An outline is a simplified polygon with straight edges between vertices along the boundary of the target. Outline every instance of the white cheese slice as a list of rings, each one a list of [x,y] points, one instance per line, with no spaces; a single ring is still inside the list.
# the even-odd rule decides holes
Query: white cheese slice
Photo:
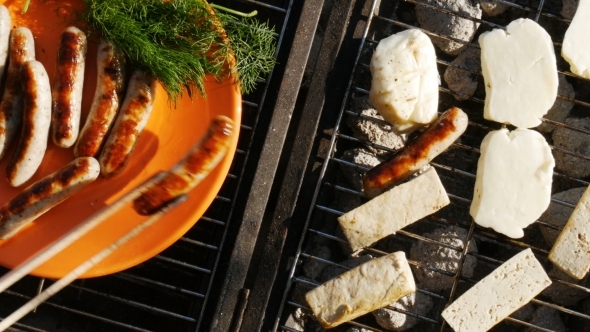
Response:
[[[555,164],[550,148],[542,135],[535,131],[526,129],[517,129],[511,132],[505,129],[491,131],[482,142],[480,150],[481,154],[478,163],[474,194],[470,209],[470,213],[476,223],[484,227],[491,227],[496,231],[513,238],[521,238],[524,234],[523,229],[538,219],[547,208],[550,200],[553,169]]]
[[[364,204],[338,218],[339,223],[346,237],[354,251],[367,247],[381,239],[428,215],[432,214],[450,203],[448,196],[434,168],[430,167],[427,171],[410,181],[395,187]]]
[[[569,275],[577,279],[582,279],[590,269],[590,186],[584,193],[551,250],[548,258],[560,269]]]
[[[587,35],[590,30],[590,0],[580,0],[574,17],[566,32],[562,45],[562,49],[561,53],[564,58],[570,65],[570,69],[573,73],[582,77],[590,79],[590,44],[587,39]]]
[[[507,261],[463,294],[442,312],[442,316],[456,332],[480,332],[487,331],[502,320],[529,302],[544,289],[550,285],[551,281],[541,265],[535,257],[530,249],[526,249]]]
[[[548,33],[534,21],[527,19],[519,19],[510,23],[507,27],[507,31],[496,29],[490,32],[483,33],[479,38],[481,49],[482,72],[485,83],[486,95],[484,113],[486,119],[504,123],[509,123],[520,128],[532,128],[541,124],[540,118],[547,113],[556,99],[558,86],[558,76],[556,64],[556,59],[551,39]]]
[[[434,47],[429,37],[418,29],[408,29],[381,40],[373,54],[370,65],[372,76],[372,82],[369,98],[375,108],[393,127],[397,132],[408,132],[432,122],[437,118],[438,100],[438,88],[440,81],[436,63],[436,56]]]
[[[382,257],[373,259],[329,281],[307,293],[305,297],[316,318],[324,328],[331,328],[375,310],[394,303],[399,299],[416,291],[415,282],[404,252],[399,251]]]

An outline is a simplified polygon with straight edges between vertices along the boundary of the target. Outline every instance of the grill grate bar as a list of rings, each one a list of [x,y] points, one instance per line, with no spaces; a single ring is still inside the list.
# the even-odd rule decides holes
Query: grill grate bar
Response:
[[[170,258],[159,255],[158,255],[153,258],[160,260],[180,266],[184,267],[201,272],[208,274],[211,274],[211,271],[207,269],[197,266],[193,265],[183,262]]]
[[[217,251],[219,248],[213,245],[208,244],[200,241],[194,240],[184,237],[180,238],[181,241],[193,244],[209,249]]]
[[[50,301],[45,301],[41,306],[47,305],[56,308],[90,318],[94,319],[117,326],[125,328],[130,330],[146,332],[151,332],[149,330],[120,322],[113,320],[100,316],[92,314],[79,310],[56,304]],[[18,297],[27,300],[33,299],[31,297],[9,290],[2,293]]]
[[[277,6],[272,5],[258,1],[254,0],[242,0],[242,1],[256,5],[262,7],[267,8],[283,13],[287,13],[287,9],[282,8]]]
[[[209,222],[211,222],[218,225],[224,226],[225,224],[225,222],[212,218],[206,216],[202,216],[201,219],[202,220]]]
[[[47,332],[47,330],[44,330],[33,327],[19,323],[18,322],[12,325],[14,326],[6,331],[21,331],[14,328],[15,326],[17,327],[24,328],[31,331],[38,332]],[[7,317],[0,317],[0,321],[5,319]]]
[[[150,284],[158,286],[165,289],[174,291],[180,293],[193,296],[199,298],[204,298],[204,295],[200,293],[174,286],[161,282],[156,281],[142,277],[138,276],[125,272],[118,273],[114,276],[121,279],[128,280],[134,282],[141,282]]]
[[[246,100],[242,100],[242,103],[245,105],[250,106],[254,108],[258,108],[260,106],[257,103],[248,101]]]
[[[150,312],[171,317],[178,319],[184,320],[190,322],[197,322],[194,318],[189,317],[172,312],[155,307],[144,304],[108,294],[103,293],[89,288],[77,285],[71,284],[69,287],[80,290],[86,292],[118,302],[137,308]]]

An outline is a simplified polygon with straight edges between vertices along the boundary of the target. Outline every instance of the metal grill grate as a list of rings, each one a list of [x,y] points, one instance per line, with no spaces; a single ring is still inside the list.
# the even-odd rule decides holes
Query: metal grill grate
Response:
[[[198,330],[202,329],[204,309],[210,301],[211,285],[219,265],[221,252],[236,204],[236,200],[244,173],[247,168],[252,141],[269,88],[270,74],[267,79],[259,82],[257,90],[251,94],[243,97],[242,110],[243,117],[238,148],[229,173],[219,194],[199,222],[177,242],[156,257],[124,272],[104,277],[77,281],[39,307],[34,314],[30,314],[13,327],[15,330],[30,331],[167,331]],[[278,43],[277,54],[281,47],[294,0],[267,0],[263,1],[247,0],[228,0],[225,5],[247,12],[258,10],[260,19],[275,27]],[[0,296],[0,316],[5,317],[51,284],[51,280],[32,277],[26,277]],[[0,273],[7,271],[2,268]]]
[[[590,104],[590,82],[569,72],[567,63],[559,57],[563,36],[570,21],[555,13],[562,1],[541,0],[537,1],[493,1],[510,7],[509,14],[496,17],[484,16],[480,19],[413,0],[391,1],[367,0],[370,9],[344,100],[332,132],[310,207],[305,220],[304,228],[281,302],[278,316],[274,324],[274,330],[299,331],[287,322],[292,320],[295,310],[311,313],[302,296],[306,291],[321,284],[304,274],[303,265],[312,263],[347,270],[351,268],[340,264],[348,256],[337,248],[346,242],[336,231],[336,218],[344,213],[338,201],[344,196],[355,197],[358,202],[366,200],[365,196],[340,178],[339,167],[353,167],[362,173],[369,169],[353,163],[343,158],[343,150],[359,147],[369,147],[383,151],[395,152],[389,148],[355,137],[345,123],[346,118],[357,117],[382,125],[384,121],[360,113],[361,108],[354,104],[367,97],[370,86],[369,64],[371,55],[379,40],[393,33],[410,28],[416,28],[415,17],[406,13],[413,13],[416,6],[481,23],[473,42],[469,43],[422,29],[427,35],[466,44],[477,49],[477,35],[495,28],[502,28],[517,17],[532,18],[548,30],[553,39],[558,62],[558,69],[574,87],[576,98],[559,95],[559,99],[570,101],[575,104],[569,116],[588,117]],[[418,242],[429,243],[460,253],[460,262],[455,274],[427,265],[422,261],[409,260],[413,268],[433,271],[453,278],[450,290],[432,292],[419,287],[419,292],[429,296],[434,305],[426,316],[393,307],[387,308],[419,319],[413,331],[450,331],[440,315],[443,309],[474,284],[516,253],[530,247],[548,271],[552,268],[547,256],[551,247],[543,241],[539,228],[544,227],[558,231],[562,229],[541,219],[528,227],[524,238],[514,240],[473,224],[469,212],[481,139],[491,130],[500,128],[499,124],[484,120],[482,115],[485,92],[477,91],[473,97],[449,89],[443,80],[440,90],[439,113],[454,105],[462,108],[470,117],[469,127],[463,137],[431,164],[438,172],[451,200],[449,206],[366,250],[367,254],[377,257],[393,251],[404,250],[409,258],[409,248]],[[564,307],[553,302],[546,296],[540,295],[531,302],[537,307],[545,306],[556,310],[570,331],[586,331],[590,317],[581,304]],[[437,241],[424,236],[428,231],[447,226],[459,227],[465,231],[464,246],[460,247]],[[572,188],[589,186],[588,178],[575,178],[555,170],[553,194]],[[437,48],[438,66],[440,76],[450,66],[467,70],[478,77],[479,85],[483,86],[482,73],[451,62],[454,57],[446,55]],[[531,327],[541,331],[553,331],[515,318],[510,317],[493,329],[500,331],[511,331]],[[368,314],[336,329],[344,331],[353,326],[376,331],[384,331]],[[590,292],[587,282],[574,282],[552,277],[553,283],[564,286],[567,291]],[[460,274],[467,256],[477,261],[477,268],[472,277],[468,278]],[[550,145],[552,149],[579,158],[579,163],[588,163],[590,156]],[[333,249],[329,260],[313,254],[313,247],[319,245]],[[590,134],[588,130],[572,127],[563,123],[544,119],[544,122],[586,135]],[[553,198],[551,203],[571,208],[576,206]],[[471,241],[476,241],[479,252],[467,252]],[[452,95],[459,95],[467,100],[459,102]],[[546,135],[550,143],[552,136]]]

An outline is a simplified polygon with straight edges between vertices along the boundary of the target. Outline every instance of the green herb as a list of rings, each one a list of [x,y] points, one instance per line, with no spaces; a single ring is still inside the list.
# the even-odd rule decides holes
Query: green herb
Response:
[[[253,90],[257,79],[269,73],[274,65],[275,42],[273,30],[266,24],[247,17],[238,17],[221,12],[216,12],[203,0],[84,0],[87,6],[82,16],[92,28],[101,32],[103,37],[117,45],[130,59],[134,66],[153,74],[160,82],[173,102],[186,90],[191,95],[195,89],[204,96],[204,81],[206,74],[211,74],[219,80],[234,75],[240,83],[243,94]]]
[[[21,10],[21,13],[24,14],[28,11],[29,3],[30,5],[30,0],[26,0]]]

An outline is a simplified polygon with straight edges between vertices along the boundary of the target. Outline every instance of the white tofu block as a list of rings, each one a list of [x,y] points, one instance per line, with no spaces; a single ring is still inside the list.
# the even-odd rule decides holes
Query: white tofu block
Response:
[[[590,269],[590,186],[584,193],[552,248],[549,255],[549,259],[560,269],[569,275],[577,279],[582,279]]]
[[[338,218],[339,223],[354,252],[366,247],[389,235],[394,234],[399,230],[412,223],[437,211],[450,203],[448,196],[434,168],[430,167],[426,172],[408,182],[397,186]]]
[[[397,132],[408,132],[432,122],[437,118],[438,100],[438,88],[440,81],[436,63],[436,56],[434,47],[429,37],[418,29],[408,29],[381,40],[373,54],[370,65],[372,76],[372,83],[369,97],[372,104],[379,113],[390,123]]]
[[[456,332],[481,332],[486,331],[532,300],[532,299],[552,283],[541,265],[535,257],[530,249],[526,249],[504,263],[462,295],[442,312],[442,316]]]
[[[307,293],[305,297],[316,318],[324,328],[331,328],[375,310],[394,303],[399,299],[416,291],[415,282],[404,252],[399,251],[382,257],[373,259],[329,281]]]
[[[540,118],[547,113],[554,103],[557,95],[558,83],[558,77],[555,54],[552,42],[548,33],[534,21],[527,19],[518,19],[509,24],[506,31],[498,29],[484,33],[479,38],[479,43],[481,47],[482,72],[485,83],[486,95],[484,113],[486,119],[502,123],[509,123],[520,128],[530,128],[538,126],[541,122]]]
[[[549,146],[543,136],[536,131],[525,129],[517,129],[511,132],[506,129],[489,132],[482,142],[480,150],[481,154],[478,163],[475,186],[474,195],[470,209],[470,213],[476,223],[484,227],[491,227],[497,232],[513,238],[521,238],[524,234],[523,229],[537,220],[547,208],[550,202],[553,170],[555,163]]]
[[[570,69],[573,73],[582,77],[590,79],[590,43],[588,43],[587,36],[590,29],[590,0],[580,0],[574,17],[565,35],[562,45],[562,55],[566,61],[570,64]]]

